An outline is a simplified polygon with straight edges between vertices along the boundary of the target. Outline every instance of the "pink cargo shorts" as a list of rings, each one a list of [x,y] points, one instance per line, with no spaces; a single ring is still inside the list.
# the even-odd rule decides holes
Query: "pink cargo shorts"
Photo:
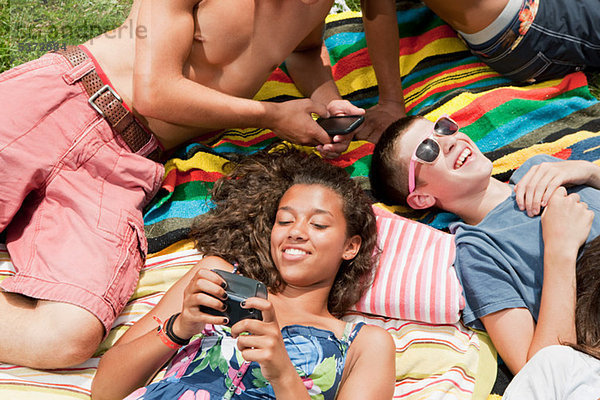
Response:
[[[122,140],[87,102],[88,97],[79,79],[84,67],[72,67],[62,55],[48,54],[37,60],[21,65],[0,75],[0,208],[0,231],[5,230],[7,246],[17,274],[2,281],[1,289],[40,299],[74,304],[91,312],[101,321],[108,333],[114,321],[134,291],[148,249],[143,229],[142,209],[158,190],[164,171],[163,166],[129,150]]]

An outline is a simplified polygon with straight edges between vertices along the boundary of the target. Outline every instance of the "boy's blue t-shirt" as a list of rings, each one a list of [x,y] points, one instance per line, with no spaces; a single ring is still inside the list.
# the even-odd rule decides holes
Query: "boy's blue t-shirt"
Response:
[[[543,243],[540,216],[530,217],[518,208],[513,190],[511,196],[494,208],[479,224],[474,226],[459,222],[450,226],[450,230],[455,233],[456,251],[455,267],[464,292],[466,304],[462,314],[464,323],[470,327],[483,330],[484,328],[479,318],[488,314],[508,308],[528,308],[536,322],[538,317],[543,279]],[[595,215],[588,241],[600,235],[600,190],[587,186],[578,186],[567,189],[569,193],[578,193],[582,201],[587,203],[590,210],[594,211]],[[545,162],[563,161],[547,155],[539,155],[527,160],[512,176],[509,183],[515,185],[532,166]]]

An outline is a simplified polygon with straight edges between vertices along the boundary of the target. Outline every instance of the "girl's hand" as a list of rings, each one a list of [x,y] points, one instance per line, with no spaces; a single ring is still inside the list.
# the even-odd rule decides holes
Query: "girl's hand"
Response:
[[[542,231],[545,249],[555,252],[560,252],[567,251],[576,254],[580,246],[584,244],[589,234],[594,216],[594,212],[588,209],[587,204],[580,201],[579,195],[575,194],[567,194],[565,187],[559,187],[552,195],[541,217]]]
[[[266,299],[253,297],[246,300],[242,308],[254,308],[261,311],[263,320],[245,319],[233,325],[231,331],[232,337],[237,338],[237,345],[246,361],[254,361],[260,363],[262,375],[274,385],[288,377],[293,377],[297,379],[298,375],[288,355],[275,314],[272,303]]]
[[[516,201],[520,210],[527,210],[527,214],[531,217],[539,214],[542,207],[546,206],[551,196],[558,187],[587,184],[598,167],[588,161],[578,160],[570,160],[559,162],[544,162],[534,166],[527,172],[514,188],[516,195]]]
[[[203,306],[211,308],[218,311],[225,311],[225,304],[220,299],[225,300],[227,295],[224,287],[226,283],[218,274],[210,270],[200,268],[195,274],[185,289],[183,303],[182,312],[175,321],[173,327],[173,332],[182,339],[186,339],[190,338],[204,329],[205,324],[213,324],[215,325],[227,323],[226,318],[219,316],[215,316],[202,312],[200,307]]]

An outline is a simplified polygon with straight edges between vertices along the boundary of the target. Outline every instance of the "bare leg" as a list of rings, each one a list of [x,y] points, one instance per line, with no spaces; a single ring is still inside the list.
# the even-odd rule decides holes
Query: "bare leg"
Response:
[[[31,367],[39,369],[62,368],[78,364],[85,361],[94,354],[104,335],[104,328],[100,321],[92,314],[84,309],[71,304],[39,300],[12,293],[0,292],[0,362]]]

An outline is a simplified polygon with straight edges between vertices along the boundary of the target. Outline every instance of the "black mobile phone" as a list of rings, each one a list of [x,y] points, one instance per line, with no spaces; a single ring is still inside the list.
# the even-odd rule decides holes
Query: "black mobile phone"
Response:
[[[348,134],[357,128],[362,124],[364,120],[364,116],[350,115],[352,116],[334,116],[327,118],[319,118],[315,121],[331,136]]]
[[[260,310],[252,309],[246,309],[241,307],[240,303],[248,298],[253,297],[267,298],[267,288],[262,282],[236,274],[221,270],[213,269],[213,271],[220,275],[227,283],[226,291],[228,296],[224,303],[227,307],[225,311],[218,311],[209,307],[203,306],[200,307],[201,311],[213,315],[227,317],[229,320],[226,325],[230,327],[239,321],[246,318],[262,320],[262,314]]]

